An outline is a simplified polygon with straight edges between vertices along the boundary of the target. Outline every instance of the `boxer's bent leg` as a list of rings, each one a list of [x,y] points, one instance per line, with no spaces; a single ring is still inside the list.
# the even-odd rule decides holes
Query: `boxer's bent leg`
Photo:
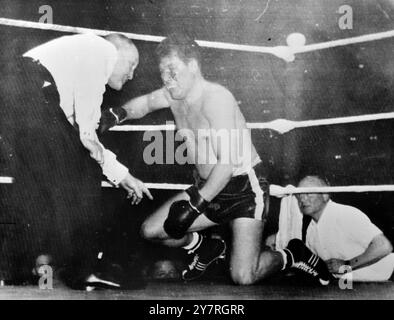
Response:
[[[172,247],[181,247],[186,245],[191,242],[192,232],[200,231],[213,226],[217,224],[210,220],[203,214],[197,218],[189,229],[189,233],[180,239],[171,239],[169,235],[165,232],[163,227],[164,223],[168,216],[169,211],[171,206],[175,201],[184,200],[190,200],[189,195],[185,192],[181,192],[173,197],[167,201],[158,209],[151,215],[145,220],[141,228],[141,233],[142,237],[148,240],[161,243],[167,246]]]
[[[265,251],[262,251],[263,241],[262,243],[263,227],[263,223],[258,220],[247,218],[239,218],[231,221],[232,237],[232,249],[230,263],[230,272],[232,280],[237,284],[244,285],[250,285],[275,273],[281,270],[283,263],[282,255],[278,252],[269,250]]]

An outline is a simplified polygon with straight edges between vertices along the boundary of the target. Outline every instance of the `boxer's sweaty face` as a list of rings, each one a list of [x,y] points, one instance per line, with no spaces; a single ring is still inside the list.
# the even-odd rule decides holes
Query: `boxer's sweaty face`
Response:
[[[176,53],[171,54],[171,55],[164,57],[160,60],[159,69],[160,69],[161,77],[165,87],[171,95],[172,99],[177,100],[181,100],[186,98],[189,91],[192,87],[194,83],[195,76],[193,72],[189,66],[189,64],[180,59]]]

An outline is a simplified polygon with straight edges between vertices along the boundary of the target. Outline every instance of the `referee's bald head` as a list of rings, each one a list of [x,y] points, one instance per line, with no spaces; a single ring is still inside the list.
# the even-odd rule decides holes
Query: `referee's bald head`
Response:
[[[137,49],[132,40],[122,34],[117,33],[113,33],[103,37],[115,46],[117,50],[117,57],[115,65],[112,73],[108,81],[108,85],[113,89],[117,90],[121,90],[124,84],[129,80],[133,78],[135,68],[138,66],[139,60],[139,54]]]

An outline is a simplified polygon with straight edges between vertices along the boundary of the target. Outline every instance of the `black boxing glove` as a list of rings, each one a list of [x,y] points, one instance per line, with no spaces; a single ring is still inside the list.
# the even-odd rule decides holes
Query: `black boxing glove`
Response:
[[[102,112],[100,120],[99,131],[101,134],[109,130],[110,128],[115,126],[119,124],[123,121],[124,121],[127,116],[127,114],[126,110],[121,107],[117,107],[119,108],[110,108]]]
[[[209,202],[204,199],[200,194],[195,186],[193,186],[186,190],[186,191],[190,197],[190,201],[184,200],[176,201],[171,205],[168,216],[164,223],[164,229],[167,234],[171,237],[175,239],[181,239],[185,235],[187,231],[200,214],[201,214],[208,208]]]

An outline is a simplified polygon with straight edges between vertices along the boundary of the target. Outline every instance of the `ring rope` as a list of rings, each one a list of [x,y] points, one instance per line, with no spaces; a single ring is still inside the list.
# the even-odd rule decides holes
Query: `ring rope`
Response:
[[[293,48],[284,46],[280,47],[267,47],[243,45],[227,43],[196,40],[202,46],[214,48],[236,50],[254,52],[263,52],[275,54],[275,50],[279,49],[283,51],[284,48],[290,50],[293,54],[325,49],[334,47],[371,41],[394,37],[394,30],[389,31],[342,39],[309,45]],[[325,119],[320,120],[292,121],[284,119],[279,119],[265,123],[251,123],[247,126],[252,129],[270,129],[275,130],[282,134],[296,128],[325,125],[344,123],[349,123],[394,118],[394,113],[383,113],[379,114],[348,117]],[[112,31],[85,28],[43,23],[5,18],[0,18],[0,24],[9,26],[33,28],[48,30],[76,33],[93,33],[103,36],[110,34]],[[159,127],[149,126],[119,126],[111,129],[114,131],[136,131],[159,130],[174,130],[176,126],[170,125],[164,125]],[[132,39],[157,42],[162,41],[165,37],[130,33],[122,33]]]
[[[394,119],[394,112],[390,112],[386,113],[370,114],[355,116],[322,119],[299,121],[293,121],[285,119],[277,119],[269,122],[257,123],[247,123],[247,127],[251,129],[269,129],[277,131],[281,134],[286,133],[297,128],[302,128],[337,124],[356,123],[360,122],[373,121],[387,119]],[[167,124],[165,125],[126,125],[116,126],[110,129],[110,131],[119,131],[123,132],[128,131],[172,131],[176,129],[175,124]]]
[[[174,131],[176,128],[175,124],[163,124],[161,125],[120,125],[110,128],[109,131],[125,132],[132,131]]]
[[[278,197],[282,197],[286,195],[294,194],[307,193],[351,193],[374,192],[394,192],[394,185],[362,185],[340,186],[319,187],[299,188],[290,185],[285,187],[280,186],[271,184],[270,187],[270,195]],[[144,183],[148,189],[173,190],[184,190],[191,186],[191,184],[181,184],[159,183]],[[11,184],[14,182],[14,178],[10,177],[0,177],[0,184]],[[102,181],[101,186],[107,188],[120,188],[106,181]]]
[[[390,192],[394,191],[394,185],[387,184],[381,185],[365,185],[361,186],[357,185],[349,186],[323,187],[299,188],[290,185],[285,187],[282,187],[271,183],[270,188],[270,196],[281,197],[291,194],[308,193],[339,193],[350,192],[354,193],[367,192]],[[175,190],[184,190],[190,187],[190,184],[183,184],[161,183],[144,183],[148,189]],[[116,187],[108,182],[104,181],[101,184],[102,187]]]
[[[298,47],[292,50],[295,53],[304,53],[331,48],[350,45],[355,44],[381,40],[394,37],[394,30],[390,30],[388,31],[375,33],[358,36],[335,40],[314,44]]]
[[[263,46],[247,45],[211,41],[197,40],[196,41],[200,46],[205,47],[241,51],[261,53],[268,53],[278,57],[288,62],[294,61],[295,57],[295,54],[309,52],[348,45],[379,40],[394,37],[394,30],[389,30],[391,31],[382,32],[347,38],[307,45],[293,47],[285,46],[267,47]],[[104,36],[117,31],[112,31],[79,27],[60,25],[4,18],[0,18],[0,24],[10,26],[28,28],[75,33],[94,33],[101,36]],[[157,42],[163,41],[164,37],[160,36],[146,35],[131,33],[119,32],[132,39],[139,40]]]
[[[270,185],[270,194],[274,196],[280,197],[286,195],[292,194],[311,193],[352,193],[375,192],[394,192],[394,185],[360,185],[340,186],[318,187],[298,188],[293,186],[289,186],[283,187],[276,185]]]
[[[191,186],[191,184],[179,184],[161,183],[144,183],[145,186],[149,189],[171,190],[185,190]],[[114,185],[111,183],[106,181],[102,181],[101,185],[102,187],[111,188],[119,188],[118,186]]]
[[[282,197],[286,195],[294,194],[307,193],[350,193],[373,192],[394,192],[394,185],[362,185],[340,186],[319,187],[299,188],[290,185],[285,187],[280,186],[272,184],[270,187],[270,195],[278,197]],[[145,183],[148,189],[175,190],[184,190],[191,186],[190,184],[180,184],[158,183]],[[102,187],[115,187],[111,183],[104,181],[102,183]]]
[[[6,177],[2,176],[0,178],[0,184],[12,184],[14,182],[14,178],[10,177]]]
[[[305,193],[351,193],[374,192],[394,192],[394,185],[363,185],[341,186],[318,187],[298,188],[290,185],[285,187],[280,186],[271,184],[270,187],[270,195],[277,197],[282,197],[286,195]],[[158,183],[144,183],[148,189],[175,190],[184,190],[191,186],[190,184],[180,184]],[[102,183],[102,187],[116,187],[108,182],[104,181]]]
[[[270,53],[289,62],[294,60],[294,54],[309,52],[342,46],[385,39],[394,37],[394,30],[389,31],[342,39],[314,44],[297,47],[280,46],[274,47],[253,46],[219,42],[196,40],[197,43],[203,47],[262,53]],[[346,123],[350,123],[394,118],[394,113],[383,113],[379,114],[315,120],[297,121],[292,121],[284,119],[279,119],[265,123],[248,123],[248,127],[252,129],[272,129],[282,133],[287,132],[296,128]],[[287,194],[308,193],[360,192],[375,192],[394,191],[394,185],[364,186],[348,186],[305,188],[297,188],[293,186],[282,187],[275,185],[270,185],[270,191],[271,195],[280,197]],[[69,26],[3,18],[0,18],[0,24],[9,26],[75,33],[94,33],[101,36],[104,36],[116,31],[111,31]],[[158,126],[119,126],[111,129],[114,131],[131,131],[127,129],[135,131],[160,130],[174,130],[176,125],[162,125]],[[190,185],[182,184],[146,183],[146,186],[151,189],[184,190]],[[156,42],[162,41],[165,37],[119,32],[132,39]],[[0,184],[10,184],[14,182],[13,177],[0,177]],[[103,182],[102,187],[114,186],[108,183]]]

